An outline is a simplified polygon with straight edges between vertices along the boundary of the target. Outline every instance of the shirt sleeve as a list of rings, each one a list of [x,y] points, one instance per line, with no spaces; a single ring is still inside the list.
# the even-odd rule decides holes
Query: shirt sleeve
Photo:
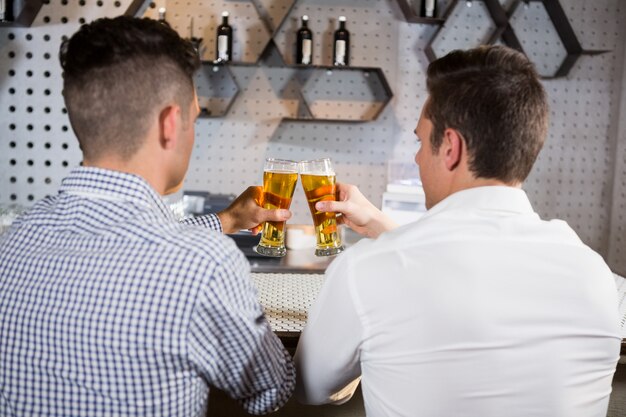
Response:
[[[241,253],[234,253],[226,262],[219,266],[213,275],[210,284],[199,291],[191,321],[189,336],[189,352],[192,361],[209,384],[223,391],[241,404],[249,414],[263,414],[274,411],[284,405],[292,394],[295,383],[295,370],[291,357],[270,327],[257,300],[257,293],[249,274],[249,265]]]
[[[222,226],[218,216],[214,213],[210,213],[205,215],[192,217],[188,217],[181,220],[180,223],[188,225],[199,226],[205,227],[218,232],[223,232]]]
[[[360,348],[364,333],[363,328],[355,307],[354,296],[351,290],[349,265],[343,256],[335,261],[327,270],[324,284],[317,299],[309,312],[308,321],[299,340],[295,356],[297,380],[296,387],[296,396],[299,401],[306,404],[320,404],[331,403],[340,404],[349,400],[358,386],[361,374],[360,359]]]

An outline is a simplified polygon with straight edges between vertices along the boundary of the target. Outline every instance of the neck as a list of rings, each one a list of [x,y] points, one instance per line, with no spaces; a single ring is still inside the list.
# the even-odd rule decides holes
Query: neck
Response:
[[[480,187],[493,186],[504,186],[516,188],[521,188],[522,182],[507,183],[496,179],[492,179],[468,177],[467,179],[461,180],[457,178],[454,181],[450,182],[448,188],[440,188],[437,192],[430,194],[427,193],[426,198],[426,207],[429,209],[451,195],[464,190]]]
[[[468,178],[459,179],[451,183],[450,190],[450,194],[467,189],[488,186],[505,186],[517,188],[521,188],[522,183],[517,181],[509,183],[497,179],[481,178],[477,178],[472,177]]]
[[[84,159],[83,166],[100,168],[115,171],[132,174],[139,176],[149,183],[155,191],[163,196],[171,186],[168,185],[160,164],[153,160],[140,155],[144,152],[140,150],[137,154],[127,160],[115,155],[108,155],[94,160]]]
[[[492,178],[476,177],[470,168],[467,160],[465,157],[456,169],[451,172],[451,176],[449,182],[449,195],[453,193],[467,189],[488,186],[506,186],[518,188],[522,187],[522,181],[505,182],[501,180]]]

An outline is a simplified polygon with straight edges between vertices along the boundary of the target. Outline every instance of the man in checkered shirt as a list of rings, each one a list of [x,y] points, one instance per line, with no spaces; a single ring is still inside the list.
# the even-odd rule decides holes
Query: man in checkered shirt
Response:
[[[256,227],[263,220],[285,220],[289,212],[263,210],[253,202],[259,188],[250,188],[224,212],[179,223],[159,197],[182,184],[194,143],[194,122],[199,110],[191,76],[200,65],[193,47],[165,25],[146,19],[119,17],[86,24],[62,47],[61,60],[64,72],[64,96],[70,120],[83,152],[83,164],[64,179],[58,194],[40,201],[0,237],[0,416],[123,416],[199,416],[207,413],[209,387],[217,387],[239,401],[248,412],[261,415],[281,407],[292,393],[295,375],[292,360],[268,325],[249,275],[249,263],[231,240],[221,233]]]

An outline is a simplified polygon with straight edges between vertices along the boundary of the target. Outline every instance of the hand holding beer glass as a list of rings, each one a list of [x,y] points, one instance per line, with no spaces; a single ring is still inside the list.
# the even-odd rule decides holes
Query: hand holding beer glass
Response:
[[[341,243],[337,224],[336,213],[330,212],[321,212],[315,209],[315,204],[319,201],[323,201],[336,200],[336,176],[329,158],[300,162],[300,174],[303,187],[313,219],[317,243],[315,253],[318,256],[326,256],[335,255],[345,250]]]
[[[263,178],[263,198],[260,206],[266,209],[288,209],[291,203],[298,176],[298,163],[294,161],[267,158],[265,164]],[[263,224],[261,239],[255,250],[258,253],[266,256],[281,257],[286,255],[285,238],[285,221],[279,222],[268,221]]]

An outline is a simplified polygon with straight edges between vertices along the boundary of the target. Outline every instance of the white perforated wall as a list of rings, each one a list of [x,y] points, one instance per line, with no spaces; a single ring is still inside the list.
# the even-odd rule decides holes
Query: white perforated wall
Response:
[[[529,180],[526,187],[531,193],[536,207],[543,216],[565,218],[584,241],[606,256],[609,246],[616,243],[609,241],[612,228],[610,219],[612,206],[614,181],[623,182],[626,178],[615,175],[618,161],[615,152],[617,140],[615,126],[619,121],[619,109],[623,82],[622,78],[624,38],[624,3],[603,1],[590,6],[589,2],[564,2],[564,9],[584,49],[610,50],[610,53],[593,56],[581,56],[567,78],[547,81],[545,85],[551,100],[551,126],[547,143]],[[614,269],[623,271],[626,266],[623,260],[611,264]]]
[[[326,156],[333,158],[340,181],[357,183],[368,197],[379,204],[386,182],[386,164],[390,159],[411,162],[418,146],[412,133],[426,95],[424,73],[429,62],[423,52],[438,26],[406,23],[396,0],[264,0],[184,1],[159,0],[144,13],[155,18],[157,6],[166,6],[168,22],[183,35],[204,38],[203,58],[214,58],[214,33],[221,12],[228,9],[235,32],[235,60],[248,65],[231,68],[232,80],[224,78],[228,95],[237,83],[240,91],[226,116],[198,120],[196,127],[196,143],[185,188],[237,194],[250,184],[260,184],[264,157],[304,159]],[[626,273],[626,130],[623,88],[626,6],[619,0],[562,0],[563,7],[583,48],[611,51],[601,55],[582,55],[566,78],[543,81],[551,102],[551,124],[548,141],[525,187],[538,211],[546,218],[564,217],[587,243],[604,255],[617,272]],[[0,28],[0,205],[15,203],[28,206],[35,200],[55,191],[64,175],[80,161],[80,153],[63,107],[58,49],[62,37],[71,35],[81,23],[102,16],[124,14],[131,0],[48,0],[30,28]],[[301,110],[302,88],[292,68],[281,68],[282,63],[292,64],[294,35],[301,14],[308,14],[314,35],[314,64],[329,65],[332,53],[331,37],[339,15],[346,15],[352,36],[352,65],[381,68],[395,96],[373,123],[282,121],[283,117],[296,117]],[[540,3],[530,2],[529,7],[520,6],[510,19],[519,39],[541,71],[550,74],[557,68],[565,52]],[[482,3],[476,0],[470,9],[460,0],[433,48],[439,56],[456,47],[469,47],[486,39],[493,28]],[[313,83],[308,94],[321,96],[334,90],[337,100],[354,100],[354,89],[346,88],[346,80],[332,74]],[[293,203],[294,223],[310,223],[310,217],[300,189]],[[328,106],[321,106],[319,116],[332,112]],[[225,101],[218,97],[218,108],[226,109]],[[259,19],[259,14],[268,17],[269,25]],[[210,82],[203,87],[208,91],[216,86]],[[266,46],[273,39],[277,48]],[[500,1],[506,8],[512,1]]]
[[[615,271],[620,273],[622,276],[626,275],[626,88],[624,88],[624,82],[626,79],[626,45],[623,45],[621,50],[624,63],[622,70],[621,100],[619,102],[619,112],[615,112],[618,119],[613,129],[611,129],[610,134],[618,139],[614,149],[615,159],[615,166],[613,178],[611,219],[610,218],[609,244],[608,263]],[[626,31],[626,28],[623,28],[622,37]],[[619,90],[619,85],[615,88]]]

